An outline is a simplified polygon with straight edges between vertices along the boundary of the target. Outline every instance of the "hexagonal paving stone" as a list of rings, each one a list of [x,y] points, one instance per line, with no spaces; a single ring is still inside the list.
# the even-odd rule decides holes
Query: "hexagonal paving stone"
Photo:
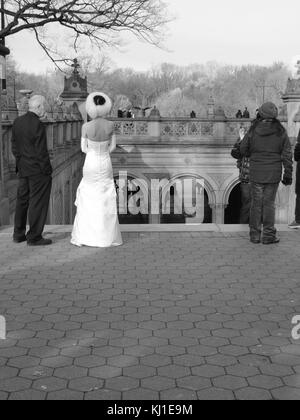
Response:
[[[277,400],[294,400],[299,401],[300,399],[300,389],[286,386],[284,386],[271,391],[272,396]]]
[[[250,387],[246,387],[248,388],[241,389],[235,392],[235,393],[237,400],[242,400],[247,401],[245,400],[253,401],[258,400],[256,401],[269,400],[273,400],[272,396],[269,391],[262,389]]]
[[[260,372],[259,372],[258,368],[244,365],[238,364],[232,366],[226,367],[226,373],[230,375],[243,377],[245,378],[257,375],[259,375]]]
[[[237,390],[245,387],[248,385],[245,379],[240,377],[237,377],[230,375],[220,377],[216,378],[213,379],[213,383],[215,387],[232,390]]]
[[[47,377],[49,378],[44,378],[35,380],[33,383],[32,387],[37,390],[47,392],[57,391],[65,389],[67,386],[67,380],[62,379],[53,377]]]
[[[103,390],[98,390],[85,393],[84,399],[87,400],[106,401],[116,401],[121,400],[121,392],[105,389],[101,389]]]
[[[21,356],[23,357],[18,357],[9,359],[8,365],[14,367],[21,369],[23,368],[32,367],[40,364],[40,359],[35,357],[27,356]]]
[[[75,359],[74,362],[75,365],[88,368],[97,367],[104,365],[106,362],[105,358],[98,356],[92,355],[88,355],[90,356],[85,356]]]
[[[117,367],[109,366],[105,365],[100,367],[90,369],[89,372],[89,376],[103,379],[107,379],[117,377],[121,375],[122,373],[122,369]]]
[[[4,366],[0,368],[0,380],[8,379],[9,378],[13,378],[17,376],[18,374],[18,369],[6,366]]]
[[[139,382],[137,379],[121,376],[122,377],[111,378],[106,380],[105,384],[106,388],[117,391],[122,391],[122,392],[131,390],[139,387]]]
[[[113,357],[107,359],[107,363],[108,365],[118,367],[123,368],[136,365],[138,362],[138,358],[131,356],[119,355],[121,356],[117,356]]]
[[[123,375],[138,379],[154,376],[156,375],[156,369],[148,366],[139,365],[135,365],[137,366],[134,366],[126,368],[123,369]]]
[[[198,376],[187,376],[187,377],[179,379],[177,381],[178,386],[185,389],[189,389],[194,391],[198,391],[207,388],[211,387],[211,382],[210,380],[206,378],[202,378]]]
[[[95,355],[103,357],[107,357],[118,356],[122,354],[123,353],[123,349],[121,347],[105,346],[100,346],[102,347],[97,347],[93,349],[93,355]]]
[[[79,378],[71,380],[68,385],[68,388],[72,390],[85,392],[89,392],[101,389],[103,387],[104,381],[102,380],[91,377],[81,377],[83,378]]]
[[[214,365],[224,367],[236,364],[237,361],[235,357],[224,355],[216,355],[214,356],[210,356],[206,358],[207,363],[211,365]]]
[[[143,388],[148,388],[157,391],[161,391],[170,389],[175,387],[175,381],[172,379],[164,377],[159,376],[155,376],[153,377],[144,379],[140,382]]]
[[[54,373],[54,377],[55,376],[59,378],[67,379],[71,380],[71,379],[83,377],[87,376],[87,374],[88,370],[85,368],[83,368],[75,366],[71,365],[73,366],[63,367],[65,368],[59,368],[55,369]]]
[[[33,366],[35,367],[26,368],[19,371],[19,377],[23,377],[27,379],[36,380],[34,379],[50,377],[53,375],[53,369],[42,366]]]
[[[176,388],[161,392],[161,399],[167,401],[181,401],[179,400],[186,401],[198,400],[197,394],[196,392],[189,390],[181,388],[176,387]]]
[[[190,369],[186,367],[175,365],[173,364],[171,365],[158,368],[158,375],[160,376],[167,377],[175,379],[182,378],[190,375],[191,373]]]
[[[31,390],[20,391],[11,393],[9,397],[9,400],[26,401],[32,401],[45,400],[47,394],[44,392],[42,392],[34,390],[31,389]]]
[[[169,365],[172,363],[171,358],[166,356],[161,355],[157,355],[153,354],[155,355],[148,356],[141,358],[141,363],[144,365],[152,367],[160,367]]]
[[[235,400],[235,397],[233,392],[226,389],[212,388],[208,388],[204,390],[202,390],[197,392],[198,398],[200,400],[205,400],[203,401],[211,400],[215,401],[226,400]]]
[[[129,355],[138,357],[142,357],[153,354],[154,352],[154,348],[140,345],[141,346],[133,346],[125,349],[124,352],[125,355]]]
[[[43,359],[42,359],[41,363],[43,366],[56,368],[61,367],[69,366],[72,365],[73,361],[73,359],[69,357],[59,356],[54,356],[56,357],[51,357]]]
[[[217,349],[213,347],[210,347],[202,345],[197,345],[199,346],[194,346],[188,347],[187,351],[188,351],[189,354],[192,354],[205,357],[206,356],[210,356],[214,355],[218,353]]]
[[[31,385],[31,381],[30,381],[26,379],[15,377],[16,378],[11,378],[5,379],[0,381],[0,391],[10,392],[14,392],[21,391],[29,389]]]
[[[193,375],[206,378],[215,378],[219,376],[221,376],[225,374],[225,369],[219,366],[215,366],[206,364],[206,365],[201,366],[197,367],[193,367],[192,370]]]
[[[170,356],[178,356],[186,353],[186,349],[184,347],[180,347],[169,345],[167,346],[157,347],[156,349],[156,353],[161,355]]]
[[[132,390],[123,392],[123,399],[129,401],[139,401],[158,400],[159,398],[159,393],[149,389],[140,388]]]
[[[109,340],[109,344],[114,347],[118,347],[123,348],[127,347],[136,346],[138,343],[137,339],[133,338],[123,337],[119,338],[116,338]]]
[[[256,388],[261,388],[269,390],[283,386],[283,383],[281,379],[277,377],[273,376],[261,375],[260,375],[248,378],[248,381],[250,385]]]
[[[232,345],[227,345],[229,346],[223,346],[219,348],[219,352],[222,354],[233,356],[240,356],[249,354],[249,351],[247,347],[244,347]]]
[[[203,357],[194,355],[186,354],[184,355],[175,357],[174,359],[174,363],[178,365],[189,367],[192,367],[201,365],[205,363],[205,359]]]
[[[50,392],[47,397],[47,400],[68,400],[66,401],[72,400],[76,401],[79,400],[83,400],[84,398],[84,393],[70,390],[65,390],[54,392]]]

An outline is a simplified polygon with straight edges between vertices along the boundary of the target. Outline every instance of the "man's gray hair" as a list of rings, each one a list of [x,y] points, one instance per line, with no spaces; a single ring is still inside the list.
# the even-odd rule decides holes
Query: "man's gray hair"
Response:
[[[46,98],[44,96],[40,95],[35,95],[31,97],[28,102],[29,110],[33,111],[37,109],[40,105],[44,104],[45,106],[46,102]]]

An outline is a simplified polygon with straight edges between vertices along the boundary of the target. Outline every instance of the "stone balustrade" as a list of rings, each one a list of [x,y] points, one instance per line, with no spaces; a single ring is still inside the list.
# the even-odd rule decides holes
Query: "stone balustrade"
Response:
[[[206,118],[199,119],[183,118],[161,118],[152,120],[148,118],[122,119],[111,118],[115,125],[115,131],[120,142],[125,141],[130,143],[143,142],[149,140],[162,143],[167,142],[178,142],[218,144],[226,144],[230,145],[235,142],[239,135],[239,131],[242,126],[249,130],[252,121],[248,119]],[[286,128],[287,126],[287,118],[281,118],[281,121]]]

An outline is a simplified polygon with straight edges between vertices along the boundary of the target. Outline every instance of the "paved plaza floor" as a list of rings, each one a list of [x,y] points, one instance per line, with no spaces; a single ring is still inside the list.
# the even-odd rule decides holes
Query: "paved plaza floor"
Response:
[[[110,249],[77,248],[70,245],[68,231],[51,229],[48,234],[55,242],[53,246],[41,248],[29,247],[25,244],[12,244],[10,230],[0,230],[0,314],[7,319],[7,340],[0,340],[0,399],[148,400],[265,399],[300,399],[300,341],[292,338],[292,318],[300,313],[300,231],[281,232],[282,243],[273,246],[254,245],[249,242],[247,232],[128,232],[124,234],[125,243],[122,247]]]

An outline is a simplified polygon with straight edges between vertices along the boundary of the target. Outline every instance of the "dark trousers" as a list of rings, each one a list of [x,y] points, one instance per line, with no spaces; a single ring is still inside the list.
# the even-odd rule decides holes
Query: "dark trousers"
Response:
[[[280,183],[272,184],[267,184],[251,183],[251,195],[252,199],[250,213],[250,235],[252,239],[261,239],[261,233],[263,227],[263,241],[272,241],[276,236],[277,231],[275,227],[275,202],[278,189]]]
[[[296,194],[296,201],[295,218],[296,222],[300,224],[300,194]]]
[[[26,236],[28,241],[34,242],[39,240],[42,238],[42,234],[46,221],[50,197],[52,182],[51,176],[42,174],[34,176],[28,177],[23,177],[19,179],[15,217],[14,234],[14,239],[22,238],[26,232],[27,217],[29,224],[29,230]]]
[[[249,224],[250,213],[251,199],[251,192],[250,183],[242,183],[240,184],[241,192],[241,197],[242,205],[240,215],[240,223],[243,224]]]

